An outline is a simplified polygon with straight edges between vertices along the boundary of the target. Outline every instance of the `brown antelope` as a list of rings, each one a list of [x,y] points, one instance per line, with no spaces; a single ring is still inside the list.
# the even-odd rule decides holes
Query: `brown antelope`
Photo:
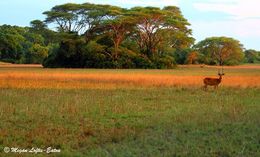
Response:
[[[204,88],[206,91],[207,87],[208,86],[214,86],[215,90],[221,82],[222,80],[222,75],[223,77],[224,73],[218,73],[219,77],[220,78],[207,78],[209,77],[205,78],[204,77],[203,83],[204,81]]]

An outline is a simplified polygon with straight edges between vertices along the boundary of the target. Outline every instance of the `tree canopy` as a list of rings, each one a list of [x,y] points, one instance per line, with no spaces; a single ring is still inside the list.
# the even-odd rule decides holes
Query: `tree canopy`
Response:
[[[195,49],[202,54],[202,59],[204,63],[209,64],[213,64],[222,65],[226,64],[231,65],[239,64],[244,58],[243,47],[238,40],[232,39],[234,38],[222,37],[211,37],[201,41],[194,46]]]
[[[260,51],[252,50],[254,49],[248,49],[250,50],[246,50],[245,53],[245,62],[250,63],[260,63]]]
[[[54,44],[55,44],[51,38],[55,36],[46,36],[49,34],[41,35],[45,33],[38,30],[35,33],[34,28],[13,26],[7,25],[4,25],[0,26],[0,60],[3,61],[14,63],[42,63],[43,59],[47,57],[49,52],[49,48]],[[48,30],[46,29],[47,32],[52,32],[54,31]]]
[[[185,18],[178,7],[174,6],[167,6],[163,8],[151,7],[136,7],[128,9],[110,5],[105,5],[86,3],[81,4],[67,3],[66,4],[58,5],[43,13],[46,17],[44,21],[38,20],[34,20],[30,22],[30,27],[23,27],[4,25],[0,26],[0,60],[15,63],[41,63],[46,67],[98,68],[173,68],[177,64],[193,64],[204,63],[202,64],[232,65],[239,64],[243,62],[257,63],[260,59],[258,51],[252,50],[244,50],[243,46],[238,40],[227,37],[209,37],[195,44],[190,27],[190,23]],[[47,28],[55,26],[55,31]]]
[[[84,56],[96,51],[85,47],[89,47],[89,44],[97,46],[98,50],[101,46],[103,51],[98,53],[102,55],[106,63],[104,66],[119,68],[142,68],[144,64],[138,62],[145,62],[148,68],[169,68],[174,67],[175,63],[173,52],[177,49],[188,48],[193,44],[194,40],[191,36],[191,30],[188,28],[189,24],[180,12],[179,8],[172,6],[166,7],[162,9],[153,7],[137,7],[128,9],[107,5],[98,5],[86,3],[82,4],[73,4],[69,3],[63,5],[55,6],[49,11],[43,13],[48,16],[45,21],[48,23],[52,23],[57,25],[57,30],[61,33],[73,33],[77,35],[78,40],[84,36],[84,42],[81,43],[81,50],[77,49],[78,53],[86,60],[79,62],[84,62],[88,63],[93,62],[88,60],[89,56]],[[55,54],[53,54],[46,61],[44,65],[52,65]],[[89,64],[83,65],[88,67]]]

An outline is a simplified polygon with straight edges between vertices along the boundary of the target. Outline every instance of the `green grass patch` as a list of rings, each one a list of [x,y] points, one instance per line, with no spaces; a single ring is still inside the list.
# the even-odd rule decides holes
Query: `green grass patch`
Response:
[[[134,89],[98,90],[85,89],[81,90],[31,89],[0,89],[0,117],[1,121],[0,126],[0,156],[4,156],[8,155],[2,151],[5,146],[13,147],[28,148],[34,147],[45,148],[51,146],[55,148],[60,148],[62,152],[53,156],[111,156],[115,157],[128,156],[204,156],[224,156],[228,157],[239,156],[244,157],[259,156],[260,144],[260,125],[259,121],[260,113],[260,88],[254,88],[241,89],[237,88],[221,88],[217,90],[210,90],[206,92],[197,88],[157,88],[143,89]]]

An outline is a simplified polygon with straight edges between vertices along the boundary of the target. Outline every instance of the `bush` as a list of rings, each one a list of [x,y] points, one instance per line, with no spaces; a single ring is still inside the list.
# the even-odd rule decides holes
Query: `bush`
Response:
[[[3,62],[12,63],[16,63],[16,60],[14,59],[8,58],[4,58],[0,60]]]
[[[156,67],[153,63],[148,57],[140,55],[136,55],[133,59],[134,65],[135,63],[136,68],[145,69],[151,68],[152,69],[156,68]]]
[[[156,68],[161,69],[170,69],[176,67],[176,63],[173,57],[168,56],[164,56],[166,57],[156,58],[154,61]]]

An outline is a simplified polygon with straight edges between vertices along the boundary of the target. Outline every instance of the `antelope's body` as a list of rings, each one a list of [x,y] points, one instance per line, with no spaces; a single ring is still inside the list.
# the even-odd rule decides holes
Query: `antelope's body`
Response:
[[[214,88],[217,88],[220,83],[221,83],[222,79],[222,75],[223,75],[225,74],[220,74],[219,72],[218,76],[219,74],[219,78],[204,78],[203,83],[204,81],[204,88],[207,89],[207,86],[214,86]]]

